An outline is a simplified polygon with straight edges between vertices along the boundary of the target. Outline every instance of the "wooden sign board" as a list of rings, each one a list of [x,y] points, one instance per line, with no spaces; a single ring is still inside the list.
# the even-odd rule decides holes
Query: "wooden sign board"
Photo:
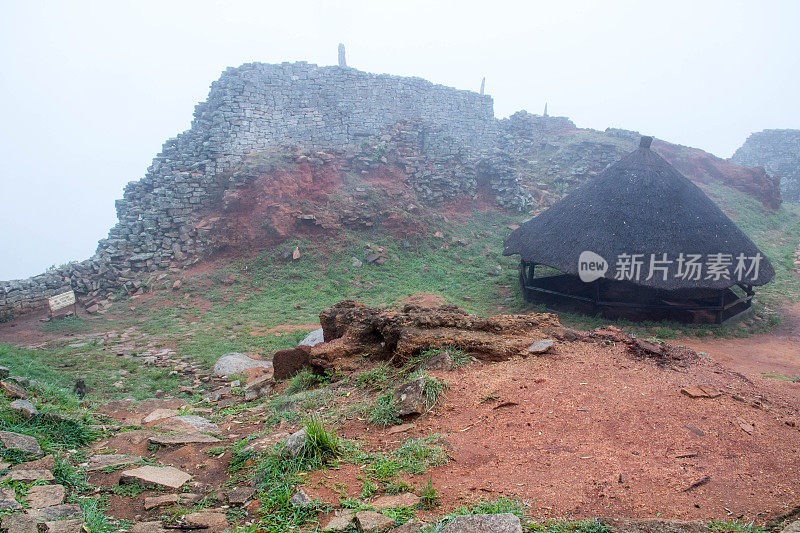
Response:
[[[49,298],[49,305],[51,314],[56,311],[76,304],[76,300],[75,296],[74,291],[70,290],[70,291],[59,294]]]

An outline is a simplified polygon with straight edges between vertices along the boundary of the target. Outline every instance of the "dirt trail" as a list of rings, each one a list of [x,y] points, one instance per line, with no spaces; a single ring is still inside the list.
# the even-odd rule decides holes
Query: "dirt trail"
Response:
[[[771,333],[736,339],[711,339],[681,338],[673,342],[686,345],[699,352],[707,353],[713,360],[722,364],[749,377],[765,374],[781,374],[788,377],[800,377],[800,302],[784,309],[783,322],[779,328]]]

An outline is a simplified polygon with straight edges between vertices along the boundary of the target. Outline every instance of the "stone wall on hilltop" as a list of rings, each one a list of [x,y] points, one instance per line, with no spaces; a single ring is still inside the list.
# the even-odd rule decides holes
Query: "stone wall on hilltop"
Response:
[[[452,166],[451,161],[463,159],[466,167],[474,166],[478,152],[493,146],[497,125],[490,96],[434,84],[420,78],[373,74],[346,67],[323,67],[302,62],[275,64],[251,63],[228,69],[212,84],[207,100],[196,106],[191,128],[165,143],[142,179],[129,183],[116,204],[118,222],[99,243],[95,257],[27,279],[0,283],[0,318],[46,306],[46,298],[71,287],[91,302],[119,289],[136,290],[140,272],[164,268],[204,254],[210,230],[197,222],[235,184],[231,175],[247,154],[296,145],[310,150],[327,148],[357,152],[362,143],[382,137],[390,126],[409,119],[424,125],[426,153],[443,168]],[[420,173],[418,183],[421,190],[429,189],[431,201],[442,194],[434,189],[445,181],[434,171]],[[497,182],[504,188],[513,181],[504,176]],[[459,178],[451,173],[449,179]]]
[[[794,129],[767,129],[750,135],[744,144],[731,156],[731,161],[737,164],[749,167],[762,167],[769,173],[779,176],[782,195],[785,201],[794,202],[800,202],[800,130]]]

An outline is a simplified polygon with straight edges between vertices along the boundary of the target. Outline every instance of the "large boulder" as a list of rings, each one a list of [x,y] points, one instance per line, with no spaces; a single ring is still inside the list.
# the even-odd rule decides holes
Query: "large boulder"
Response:
[[[214,366],[214,373],[220,376],[224,377],[235,374],[241,373],[248,369],[257,368],[271,369],[273,364],[268,361],[259,360],[251,358],[244,354],[235,352],[226,354],[220,357]]]

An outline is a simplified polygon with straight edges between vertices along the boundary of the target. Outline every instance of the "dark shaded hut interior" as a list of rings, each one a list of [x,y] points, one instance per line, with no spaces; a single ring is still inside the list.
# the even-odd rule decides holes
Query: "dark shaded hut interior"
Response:
[[[520,282],[526,300],[555,309],[632,320],[669,320],[687,323],[722,323],[740,316],[751,308],[753,288],[768,283],[774,275],[774,268],[756,245],[695,185],[650,148],[652,137],[642,137],[639,148],[511,233],[504,243],[504,255],[521,255]],[[582,281],[579,260],[583,252],[593,252],[608,264],[605,271],[589,281]],[[641,276],[620,275],[620,257],[640,257]],[[685,258],[702,258],[704,271],[687,277]],[[720,266],[710,267],[708,261],[717,263],[729,261],[727,275],[719,275]],[[649,277],[651,256],[659,268]]]

